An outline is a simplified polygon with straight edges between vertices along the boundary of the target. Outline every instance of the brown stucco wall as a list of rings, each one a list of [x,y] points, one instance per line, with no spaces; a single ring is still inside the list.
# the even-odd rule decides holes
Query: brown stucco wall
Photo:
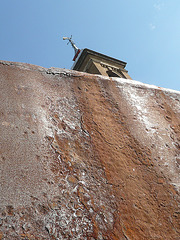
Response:
[[[180,159],[179,155],[180,147],[180,93],[173,91],[143,84],[134,81],[117,78],[111,78],[78,72],[54,68],[47,69],[33,65],[0,61],[0,183],[0,239],[113,239],[131,240],[156,239],[179,240],[180,228],[179,189],[180,185],[179,172]]]

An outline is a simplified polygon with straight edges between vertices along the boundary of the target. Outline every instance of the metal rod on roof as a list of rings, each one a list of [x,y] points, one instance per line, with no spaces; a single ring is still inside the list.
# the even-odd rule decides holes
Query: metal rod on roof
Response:
[[[63,37],[63,40],[67,40],[70,41],[66,44],[72,43],[71,44],[75,52],[75,56],[79,50],[78,47],[77,47],[72,39],[72,34],[70,38],[68,37]]]

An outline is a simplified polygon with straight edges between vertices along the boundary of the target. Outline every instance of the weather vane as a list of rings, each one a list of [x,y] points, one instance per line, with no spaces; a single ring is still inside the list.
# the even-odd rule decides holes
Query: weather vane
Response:
[[[67,46],[70,42],[75,52],[75,55],[73,59],[74,62],[81,50],[77,47],[72,39],[72,34],[70,38],[68,37],[63,37],[63,40],[68,40]]]

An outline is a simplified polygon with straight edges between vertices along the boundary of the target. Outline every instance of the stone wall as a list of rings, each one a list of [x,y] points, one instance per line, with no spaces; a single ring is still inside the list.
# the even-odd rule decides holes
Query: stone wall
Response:
[[[103,239],[142,240],[158,239],[179,240],[180,232],[180,214],[179,201],[180,179],[180,92],[143,84],[135,81],[117,78],[111,78],[56,68],[47,69],[33,65],[0,61],[0,180],[1,184],[0,193],[0,239],[14,240],[23,239],[66,239],[99,240]]]

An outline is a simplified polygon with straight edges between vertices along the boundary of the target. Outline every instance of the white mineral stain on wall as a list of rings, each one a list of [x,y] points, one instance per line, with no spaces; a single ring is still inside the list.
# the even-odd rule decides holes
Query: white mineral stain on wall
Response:
[[[159,107],[156,101],[155,90],[161,91],[165,94],[169,96],[173,97],[172,105],[172,109],[176,111],[177,114],[180,109],[179,107],[180,99],[180,92],[172,90],[167,89],[159,88],[155,86],[144,84],[136,81],[114,78],[121,93],[125,99],[129,110],[131,114],[128,116],[131,118],[132,124],[130,127],[134,135],[144,146],[149,148],[154,145],[154,148],[151,149],[152,155],[159,156],[159,159],[157,163],[167,177],[171,179],[171,183],[175,186],[178,191],[180,191],[180,176],[177,170],[175,154],[176,149],[173,141],[171,137],[173,133],[170,124],[159,110]],[[133,116],[138,119],[137,120],[133,119]]]

